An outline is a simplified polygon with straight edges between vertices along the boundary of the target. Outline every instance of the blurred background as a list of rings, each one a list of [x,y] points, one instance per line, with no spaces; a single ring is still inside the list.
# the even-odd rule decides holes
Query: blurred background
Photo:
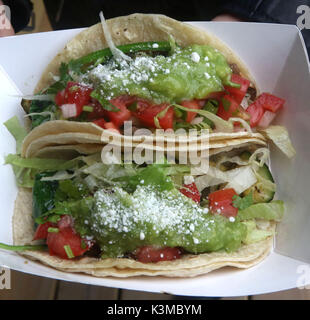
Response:
[[[11,270],[11,289],[4,289],[0,290],[0,300],[11,299],[20,299],[25,300],[36,299],[49,299],[53,300],[62,299],[80,299],[84,300],[91,299],[118,300],[159,300],[183,299],[185,297],[178,297],[165,294],[149,293],[136,291],[126,290],[80,284],[44,278],[18,272]],[[51,31],[55,29],[63,29],[77,27],[85,27],[98,22],[98,14],[91,16],[89,12],[86,12],[82,15],[78,15],[78,19],[74,19],[74,11],[81,12],[81,1],[74,1],[56,0],[32,0],[33,8],[28,25],[16,34],[24,34]],[[217,9],[217,1],[214,1],[211,10],[204,16],[197,14],[202,10],[197,10],[192,15],[193,19],[186,19],[192,13],[187,11],[195,8],[195,3],[178,7],[178,16],[176,17],[175,10],[173,6],[166,7],[163,3],[162,11],[168,15],[182,20],[211,20],[218,14]],[[270,294],[227,298],[222,299],[234,299],[243,300],[256,299],[260,300],[271,299],[283,299],[310,300],[310,290],[304,289],[294,289]],[[129,8],[131,2],[127,0],[123,2],[121,1],[112,4],[104,11],[106,18],[122,14],[132,13],[136,12]],[[97,1],[90,1],[94,5],[93,12],[97,12],[96,7]],[[68,11],[68,3],[70,3],[73,12]],[[71,16],[66,18],[67,12],[71,12]],[[286,6],[289,2],[285,1]]]

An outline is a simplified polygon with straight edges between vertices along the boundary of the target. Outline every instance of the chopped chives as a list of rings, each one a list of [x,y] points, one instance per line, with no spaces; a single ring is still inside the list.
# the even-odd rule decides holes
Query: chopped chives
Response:
[[[93,112],[93,110],[94,110],[92,106],[86,106],[88,105],[84,106],[83,107],[83,111],[88,112]]]
[[[71,249],[70,245],[64,245],[64,249],[66,253],[68,258],[71,259],[75,257]]]
[[[45,245],[10,245],[2,243],[0,243],[0,249],[3,249],[13,251],[18,251],[35,250],[44,250],[48,247]]]

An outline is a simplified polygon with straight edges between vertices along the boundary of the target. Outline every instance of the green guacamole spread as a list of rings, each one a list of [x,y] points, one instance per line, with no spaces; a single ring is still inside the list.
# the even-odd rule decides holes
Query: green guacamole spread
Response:
[[[209,252],[223,249],[227,251],[234,251],[238,249],[247,234],[245,225],[237,221],[232,222],[223,216],[210,214],[207,209],[201,207],[175,189],[160,192],[151,186],[138,186],[134,193],[130,194],[120,188],[116,188],[112,194],[98,190],[95,194],[92,209],[86,212],[80,209],[74,214],[75,220],[75,229],[83,236],[92,236],[100,246],[104,257],[121,257],[125,254],[133,252],[136,248],[146,245],[153,245],[163,247],[183,247],[187,252],[196,253]]]
[[[185,48],[176,48],[175,52],[169,56],[159,55],[153,57],[145,55],[139,55],[129,61],[125,60],[120,61],[112,59],[105,64],[100,64],[82,76],[82,81],[93,85],[96,90],[91,94],[101,102],[110,100],[115,97],[126,94],[143,98],[150,100],[156,103],[177,103],[183,100],[200,99],[206,98],[211,92],[223,91],[223,84],[227,84],[230,78],[232,72],[225,58],[218,50],[206,45],[192,45]]]

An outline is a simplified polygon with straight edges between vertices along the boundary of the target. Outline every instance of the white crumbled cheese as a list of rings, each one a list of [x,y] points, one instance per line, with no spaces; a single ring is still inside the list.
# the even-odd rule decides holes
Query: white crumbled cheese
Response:
[[[207,56],[205,56],[204,60],[207,61],[209,61],[209,57]]]
[[[184,176],[184,184],[186,185],[194,183],[194,177],[192,176]]]
[[[160,255],[160,258],[164,258],[164,254],[162,252]]]
[[[199,244],[200,241],[196,238],[193,238],[193,240],[195,244]]]
[[[236,221],[235,220],[235,218],[233,217],[229,217],[229,221],[232,222]]]
[[[200,55],[196,52],[192,52],[191,57],[192,61],[198,63],[200,60]]]
[[[210,79],[212,77],[208,74],[210,73],[205,72],[204,74],[207,79]]]
[[[158,48],[159,47],[158,43],[155,43],[151,46],[154,48]]]
[[[94,232],[99,233],[104,232],[103,230],[107,228],[120,233],[135,232],[137,225],[142,226],[147,226],[151,225],[153,230],[157,234],[161,234],[163,238],[163,242],[170,238],[165,238],[165,234],[169,235],[169,230],[177,230],[178,234],[183,235],[187,235],[192,234],[194,243],[199,243],[200,234],[201,230],[212,232],[208,221],[206,222],[204,216],[206,209],[193,202],[184,201],[184,195],[180,193],[172,194],[168,191],[159,192],[154,190],[152,186],[143,186],[139,185],[133,195],[127,200],[128,194],[120,188],[115,188],[114,193],[109,194],[102,190],[97,191],[94,196],[96,207],[93,214],[94,221],[90,227]],[[143,228],[139,230],[138,237],[143,241],[146,237],[146,229]],[[204,223],[204,229],[198,229],[194,226]],[[130,200],[129,208],[125,203]],[[210,220],[212,224],[215,221]],[[104,224],[105,228],[101,228]]]

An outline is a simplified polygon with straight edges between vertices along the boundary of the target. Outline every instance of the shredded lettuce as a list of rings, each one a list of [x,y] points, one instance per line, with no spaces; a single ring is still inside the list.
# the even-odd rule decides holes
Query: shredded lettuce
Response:
[[[239,194],[246,190],[252,186],[257,182],[257,179],[251,167],[252,166],[244,166],[228,171],[227,172],[227,180],[228,184],[224,187],[227,188],[232,188]]]
[[[253,220],[249,220],[251,221],[246,221],[242,222],[247,228],[247,235],[245,239],[243,239],[243,243],[245,244],[249,244],[264,240],[269,237],[272,236],[274,236],[274,232],[269,230],[266,230],[258,229],[255,221]]]
[[[227,183],[226,188],[233,188],[239,194],[249,188],[257,182],[257,179],[251,167],[252,166],[244,166],[227,171],[223,171],[215,167],[210,166],[207,174],[198,177],[194,180],[199,191],[201,191],[205,188],[223,183]]]
[[[174,104],[170,106],[172,106],[181,110],[189,112],[194,112],[201,116],[208,119],[213,122],[217,131],[224,132],[233,132],[233,126],[232,122],[229,122],[224,120],[213,113],[206,110],[204,110],[190,109],[177,104]]]
[[[246,220],[259,219],[281,221],[282,218],[284,214],[285,207],[283,201],[279,200],[276,200],[269,203],[258,203],[250,206],[243,210],[239,210],[238,214],[238,218],[242,221]]]
[[[260,132],[273,142],[288,158],[293,158],[296,154],[296,152],[290,140],[288,132],[286,128],[282,126],[269,126],[268,128],[260,130]]]
[[[46,180],[50,181],[55,180],[62,180],[64,176],[68,177],[68,173],[65,174],[64,170],[75,170],[79,165],[79,164],[84,157],[78,157],[72,160],[49,159],[33,158],[23,158],[19,155],[15,154],[10,154],[5,157],[5,164],[9,164],[12,165],[16,180],[18,186],[28,188],[32,188],[34,184],[35,177],[37,173],[45,171],[60,171],[55,173],[50,177],[46,177]]]
[[[77,158],[73,160],[76,160],[74,161],[70,160],[70,161],[58,159],[52,159],[30,158],[23,158],[20,156],[16,154],[10,154],[5,157],[5,164],[10,164],[18,167],[36,169],[43,171],[50,170],[56,171],[57,170],[62,170],[71,169],[77,163],[75,163]]]
[[[16,150],[17,154],[20,154],[21,152],[22,143],[27,134],[27,131],[24,126],[21,125],[16,115],[5,122],[4,124],[8,130],[16,140]]]

